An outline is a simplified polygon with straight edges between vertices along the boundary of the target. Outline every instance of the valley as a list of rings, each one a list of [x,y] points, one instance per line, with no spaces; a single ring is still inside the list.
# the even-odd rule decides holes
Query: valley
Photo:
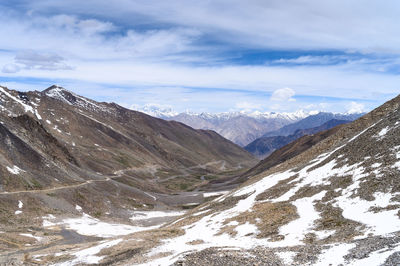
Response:
[[[53,86],[42,92],[32,92],[24,93],[1,87],[0,95],[1,101],[1,142],[0,160],[1,164],[0,219],[0,262],[7,264],[40,264],[66,260],[64,255],[44,259],[39,253],[55,254],[67,250],[83,249],[87,246],[103,243],[107,239],[156,228],[226,191],[222,185],[218,191],[208,191],[206,187],[209,181],[232,177],[243,172],[258,161],[250,154],[211,131],[197,131],[177,122],[168,122],[126,109],[114,104],[94,102],[57,86]],[[85,262],[78,258],[75,263]]]
[[[0,262],[7,265],[77,265],[88,264],[111,265],[249,265],[260,264],[293,265],[325,265],[332,262],[332,254],[338,254],[334,263],[358,265],[398,262],[400,220],[398,216],[398,155],[400,119],[400,96],[352,122],[329,122],[332,126],[323,125],[316,129],[304,129],[302,134],[261,161],[243,149],[212,131],[196,130],[178,122],[162,120],[129,110],[112,103],[100,103],[84,98],[58,86],[53,86],[41,92],[20,92],[1,87],[0,163],[2,175],[0,197]]]
[[[112,0],[61,1],[39,0],[0,0],[0,266],[363,266],[400,266],[400,38],[400,2],[392,0],[382,1],[278,1]]]

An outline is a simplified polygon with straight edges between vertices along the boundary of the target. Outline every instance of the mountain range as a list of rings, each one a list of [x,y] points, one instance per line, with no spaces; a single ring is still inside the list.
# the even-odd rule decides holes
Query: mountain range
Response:
[[[353,121],[338,120],[334,117],[316,127],[297,129],[290,127],[279,129],[281,136],[304,135],[277,149],[260,162],[241,147],[212,131],[195,129],[176,121],[168,121],[124,108],[114,103],[105,103],[93,101],[58,86],[53,86],[43,91],[19,92],[0,86],[0,265],[83,265],[87,264],[118,265],[399,265],[400,259],[400,96]]]
[[[114,216],[125,215],[127,206],[154,205],[157,198],[150,193],[172,193],[176,191],[192,190],[209,179],[218,178],[219,174],[239,172],[258,162],[251,154],[212,131],[193,129],[179,122],[162,120],[142,113],[126,109],[114,103],[101,103],[83,97],[55,85],[43,91],[18,92],[0,86],[0,197],[2,228],[13,225],[15,221],[7,218],[8,213],[13,213],[14,201],[24,198],[32,202],[36,214],[49,209],[73,210],[77,202],[90,213],[114,212]],[[17,216],[26,218],[33,214],[27,211],[25,215]]]
[[[305,129],[297,129],[293,134],[285,136],[280,136],[282,135],[275,136],[261,137],[246,146],[245,149],[256,156],[263,159],[269,155],[274,151],[281,148],[299,138],[305,135],[311,135],[323,131],[327,130],[336,126],[351,122],[348,120],[342,120],[332,119],[319,126],[311,128]]]
[[[187,112],[179,113],[175,112],[170,108],[161,108],[157,106],[149,105],[137,109],[153,116],[167,120],[171,120],[178,121],[197,129],[206,129],[213,130],[222,136],[232,141],[240,146],[244,147],[259,138],[269,136],[285,136],[293,134],[297,129],[305,129],[319,126],[332,119],[352,121],[363,114],[337,114],[324,112],[312,111],[307,112],[302,110],[290,113],[261,112],[257,111],[253,112],[240,111],[220,113],[213,114],[209,113],[199,113]]]
[[[198,113],[188,112],[178,113],[174,112],[170,109],[163,109],[153,106],[145,106],[144,108],[140,108],[139,110],[153,116],[167,120],[172,120],[180,122],[197,129],[206,129],[213,130],[222,136],[243,147],[254,140],[268,132],[276,130],[284,126],[302,119],[309,115],[309,113],[302,111],[292,113],[254,112],[229,112],[212,114],[214,113]]]

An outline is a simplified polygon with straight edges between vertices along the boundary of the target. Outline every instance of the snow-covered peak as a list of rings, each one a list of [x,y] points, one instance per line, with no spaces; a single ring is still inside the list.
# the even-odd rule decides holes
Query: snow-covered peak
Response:
[[[171,107],[167,107],[154,104],[147,104],[140,108],[136,108],[133,106],[130,108],[141,112],[142,112],[155,117],[162,118],[167,118],[172,117],[178,115],[178,113],[173,111]]]
[[[88,110],[97,111],[111,112],[107,107],[102,105],[102,104],[97,102],[78,95],[72,92],[67,90],[64,88],[57,85],[54,85],[43,91],[43,93],[47,96],[64,102],[70,105],[75,105],[73,106],[81,107]]]
[[[309,112],[301,110],[294,112],[284,112],[280,113],[276,112],[265,112],[255,111],[251,112],[242,110],[243,111],[236,111],[216,113],[204,112],[198,113],[189,111],[181,112],[181,113],[174,111],[171,107],[167,107],[151,104],[147,104],[142,107],[132,106],[131,109],[137,110],[156,117],[161,118],[172,118],[178,116],[187,116],[196,117],[208,120],[226,120],[239,117],[249,117],[257,119],[282,119],[286,120],[295,121],[302,119],[310,115],[313,115],[319,113],[318,111],[313,111]]]
[[[298,120],[306,117],[312,114],[319,113],[315,111],[308,112],[301,110],[294,112],[285,112],[281,113],[273,112],[266,112],[254,111],[252,112],[243,110],[239,111],[234,111],[217,113],[203,112],[198,113],[194,112],[188,110],[184,112],[175,112],[172,108],[168,106],[164,106],[156,104],[147,104],[141,107],[134,105],[129,108],[131,109],[142,112],[155,117],[162,118],[172,118],[179,115],[197,117],[205,119],[219,119],[224,120],[242,116],[250,117],[258,119],[262,118],[267,119],[274,119],[279,118],[293,120]]]
[[[77,95],[69,91],[64,88],[57,85],[53,85],[42,92],[46,95],[46,96],[60,100],[65,101],[63,102],[71,103],[71,96],[77,96]]]

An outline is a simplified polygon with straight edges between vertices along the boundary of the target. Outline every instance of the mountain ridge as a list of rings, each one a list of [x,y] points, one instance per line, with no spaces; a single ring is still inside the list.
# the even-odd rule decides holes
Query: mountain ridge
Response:
[[[305,125],[295,124],[309,117],[319,117],[328,116],[332,119],[336,117],[337,119],[344,118],[351,121],[363,114],[353,114],[327,113],[316,111],[307,111],[301,110],[291,113],[263,112],[257,111],[253,112],[243,111],[238,111],[219,113],[203,113],[185,112],[179,113],[174,111],[170,108],[162,108],[158,106],[149,105],[142,108],[135,108],[145,112],[153,116],[168,120],[175,120],[188,125],[194,128],[203,129],[210,129],[215,131],[226,138],[243,147],[255,140],[263,136],[273,133],[276,135],[286,135],[278,132],[281,128],[290,127],[291,123],[295,125],[295,129],[303,129],[318,126],[329,120],[328,118],[312,121],[316,119],[305,120]],[[285,132],[289,135],[295,132],[294,131]]]
[[[201,265],[217,261],[222,264],[243,265],[265,264],[290,265],[395,265],[399,263],[400,239],[399,195],[400,191],[400,95],[360,118],[348,124],[340,125],[340,129],[296,156],[254,176],[239,187],[195,209],[183,217],[168,225],[164,229],[173,229],[184,228],[184,232],[174,236],[168,237],[150,249],[146,262],[159,263]],[[138,262],[137,258],[131,258],[126,262]],[[160,260],[156,255],[163,256]]]
[[[246,146],[245,149],[253,154],[259,158],[263,159],[269,155],[276,150],[300,138],[305,135],[312,135],[319,132],[324,131],[341,124],[349,123],[351,121],[345,120],[332,119],[319,126],[311,128],[303,129],[297,129],[293,134],[286,136],[281,136],[261,137]]]

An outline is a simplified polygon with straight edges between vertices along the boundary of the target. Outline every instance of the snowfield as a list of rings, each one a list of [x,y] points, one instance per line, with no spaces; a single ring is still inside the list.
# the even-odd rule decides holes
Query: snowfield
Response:
[[[109,223],[103,222],[84,213],[83,213],[82,217],[76,218],[71,218],[65,219],[59,222],[55,221],[57,217],[51,216],[43,216],[43,227],[65,226],[65,228],[73,230],[82,235],[93,236],[108,238],[125,235],[131,234],[136,232],[158,228],[160,225],[148,227],[136,226],[121,224]]]

